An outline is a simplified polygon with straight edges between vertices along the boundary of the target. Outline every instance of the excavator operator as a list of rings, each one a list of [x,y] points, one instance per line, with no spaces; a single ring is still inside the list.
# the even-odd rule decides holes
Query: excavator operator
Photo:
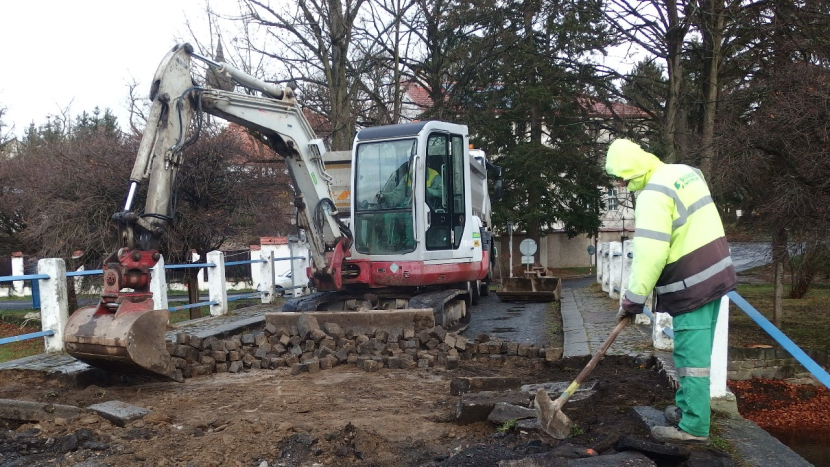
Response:
[[[378,201],[386,205],[387,208],[408,208],[411,202],[412,190],[412,181],[408,169],[408,163],[406,163],[407,169],[402,177],[398,177],[398,182],[390,191],[381,191],[378,195]],[[427,171],[426,194],[427,202],[431,208],[437,208],[441,206],[443,181],[439,172],[435,169],[428,166]]]

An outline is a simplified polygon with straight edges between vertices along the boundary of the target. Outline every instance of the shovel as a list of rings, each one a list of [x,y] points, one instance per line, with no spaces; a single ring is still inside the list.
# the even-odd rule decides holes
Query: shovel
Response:
[[[631,319],[627,318],[620,321],[603,344],[581,372],[562,394],[554,401],[550,399],[545,390],[541,388],[537,391],[534,401],[535,412],[543,430],[554,438],[561,440],[567,438],[571,431],[572,421],[563,413],[561,409],[593,370],[618,335]]]

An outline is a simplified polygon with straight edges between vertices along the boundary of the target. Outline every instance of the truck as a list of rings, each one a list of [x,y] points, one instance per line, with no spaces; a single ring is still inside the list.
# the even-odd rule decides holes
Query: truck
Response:
[[[333,321],[354,319],[356,314],[382,310],[389,321],[399,324],[401,316],[413,316],[449,330],[463,328],[480,296],[488,293],[490,273],[494,263],[487,175],[493,175],[494,197],[501,197],[500,168],[470,153],[467,126],[435,120],[365,128],[356,133],[350,155],[341,153],[327,159],[337,162],[337,180],[326,171],[326,145],[315,134],[298,103],[293,89],[262,81],[231,66],[197,54],[188,43],[173,47],[161,61],[150,88],[152,106],[131,175],[124,208],[112,216],[119,228],[119,248],[105,261],[103,290],[97,305],[76,310],[69,319],[63,338],[68,355],[112,372],[141,374],[181,381],[181,374],[173,364],[164,341],[170,311],[156,308],[150,290],[150,271],[160,258],[159,244],[172,220],[175,178],[188,146],[198,138],[205,113],[247,128],[284,160],[295,194],[298,228],[305,230],[312,261],[307,273],[315,292],[287,300],[279,313],[331,312]],[[191,61],[201,60],[215,73],[247,89],[245,93],[195,84]],[[142,210],[133,207],[138,185],[147,182],[147,194]],[[347,215],[339,213],[345,199],[349,208]]]

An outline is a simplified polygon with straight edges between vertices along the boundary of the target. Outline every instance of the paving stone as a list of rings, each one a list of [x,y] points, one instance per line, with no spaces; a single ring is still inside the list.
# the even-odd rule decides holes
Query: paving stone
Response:
[[[119,427],[124,427],[129,423],[142,418],[151,412],[148,409],[124,402],[120,401],[110,401],[102,403],[96,404],[87,407],[92,411]]]
[[[37,402],[25,401],[13,399],[0,399],[0,418],[23,421],[39,421],[53,419],[57,417],[67,419],[72,418],[86,412],[86,410],[75,406]]]
[[[527,407],[501,402],[497,402],[489,414],[487,420],[496,425],[498,425],[515,420],[530,418],[536,418],[535,410]]]
[[[663,462],[680,462],[690,457],[691,452],[688,448],[672,444],[660,444],[646,441],[622,435],[614,446],[617,451],[637,451],[642,453],[651,459]]]
[[[570,459],[567,465],[570,467],[657,467],[656,463],[644,455],[634,451],[627,451],[609,455],[604,455],[579,459]]]
[[[512,377],[454,377],[450,383],[450,391],[451,395],[460,395],[467,392],[471,392],[492,391],[514,389],[519,389],[522,382],[520,378]]]
[[[476,393],[466,393],[461,396],[456,407],[456,422],[460,424],[467,424],[486,420],[498,402],[521,406],[529,407],[532,400],[530,394],[519,391],[485,391]]]
[[[655,426],[668,426],[663,410],[659,410],[653,407],[647,406],[637,406],[632,408],[632,410],[637,417],[640,418],[649,429]]]

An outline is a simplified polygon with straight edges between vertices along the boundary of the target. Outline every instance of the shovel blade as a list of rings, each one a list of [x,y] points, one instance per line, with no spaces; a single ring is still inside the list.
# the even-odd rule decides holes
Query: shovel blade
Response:
[[[561,410],[562,404],[559,399],[552,401],[545,390],[541,388],[537,391],[534,401],[535,412],[542,428],[546,433],[555,438],[560,440],[565,439],[569,436],[571,430],[572,422]]]

